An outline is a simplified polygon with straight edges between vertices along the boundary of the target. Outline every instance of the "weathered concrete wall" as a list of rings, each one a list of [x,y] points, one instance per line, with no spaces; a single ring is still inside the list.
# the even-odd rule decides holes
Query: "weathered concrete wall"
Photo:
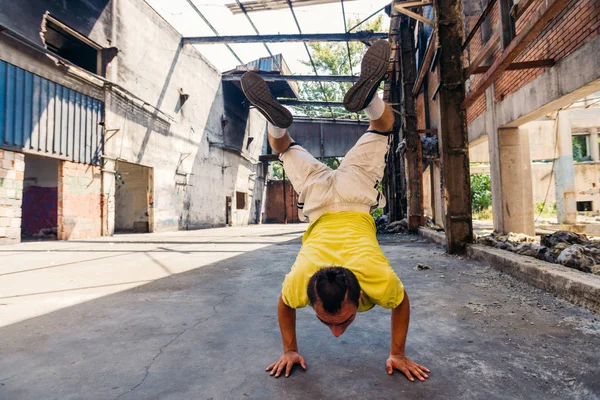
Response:
[[[0,244],[9,244],[21,242],[21,212],[23,183],[25,166],[23,154],[0,149]]]
[[[34,43],[43,44],[40,34],[40,30],[43,16],[48,11],[54,17],[102,46],[109,45],[112,27],[111,0],[21,0],[17,1],[4,1],[0,10],[0,21]]]
[[[588,201],[592,201],[593,211],[600,211],[600,163],[590,162],[583,163],[574,163],[576,202]],[[537,163],[533,162],[531,166],[533,197],[534,204],[546,202],[549,205],[556,204],[556,199],[555,184],[554,177],[552,173],[552,163]],[[471,173],[489,173],[489,166],[484,165],[480,166],[471,167]]]
[[[72,2],[28,0],[12,3],[0,11],[0,21],[35,43],[43,45],[39,33],[45,11],[104,47],[115,46],[120,52],[107,68],[106,78],[134,94],[134,97],[118,89],[108,89],[105,94],[101,87],[69,75],[55,66],[47,57],[0,34],[0,58],[73,89],[106,101],[104,124],[107,139],[102,177],[101,204],[103,217],[102,232],[110,236],[115,230],[115,183],[116,159],[153,168],[153,191],[150,195],[151,203],[150,212],[155,230],[191,229],[225,224],[225,196],[235,197],[236,190],[248,192],[248,206],[243,210],[233,210],[233,224],[245,224],[259,220],[264,188],[264,175],[257,162],[263,146],[266,121],[255,111],[249,111],[240,105],[241,93],[232,93],[237,100],[232,104],[241,118],[226,129],[226,120],[233,113],[226,115],[220,73],[192,46],[180,46],[181,36],[142,0],[77,0]]]
[[[58,240],[90,238],[101,236],[102,219],[101,194],[101,172],[99,167],[63,161],[59,167],[58,188]]]

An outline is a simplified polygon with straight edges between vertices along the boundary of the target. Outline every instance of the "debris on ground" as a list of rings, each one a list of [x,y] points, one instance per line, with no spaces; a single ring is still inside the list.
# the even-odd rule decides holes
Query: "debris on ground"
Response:
[[[522,234],[509,233],[503,234],[497,232],[476,238],[477,243],[531,257],[553,263],[557,263],[567,267],[594,274],[600,275],[600,242],[591,241],[585,235],[567,231],[558,231],[548,235],[543,235],[539,238]]]
[[[415,268],[417,270],[430,270],[433,269],[429,266],[424,264],[418,263],[417,264]]]
[[[408,222],[406,218],[399,221],[395,221],[390,223],[387,215],[382,215],[374,218],[377,231],[377,233],[384,234],[391,234],[408,233]],[[443,231],[443,228],[438,225],[429,217],[425,217],[425,227],[438,231]]]
[[[408,224],[407,219],[403,219],[399,221],[395,221],[388,224],[388,218],[385,214],[384,216],[376,217],[375,220],[376,228],[378,233],[396,234],[397,233],[408,233]]]
[[[425,225],[427,228],[435,230],[439,232],[439,231],[443,231],[443,228],[435,223],[432,218],[431,218],[427,216],[425,218]]]

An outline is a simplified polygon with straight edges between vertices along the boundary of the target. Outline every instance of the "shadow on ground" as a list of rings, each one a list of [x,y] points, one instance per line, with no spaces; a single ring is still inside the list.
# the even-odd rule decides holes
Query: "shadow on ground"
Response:
[[[298,311],[298,336],[300,351],[308,362],[308,372],[296,371],[288,378],[273,379],[263,370],[280,355],[281,347],[276,315],[276,302],[282,281],[300,247],[300,239],[270,246],[125,291],[15,324],[0,328],[0,399],[337,399],[362,397],[372,399],[515,399],[599,398],[600,388],[600,325],[594,315],[516,281],[478,263],[445,255],[441,248],[407,237],[381,240],[385,252],[407,288],[413,309],[406,355],[433,370],[427,383],[411,383],[398,373],[388,377],[384,366],[389,349],[389,311],[378,308],[360,316],[339,340],[315,319],[311,308]],[[426,264],[431,270],[415,270],[416,262]]]

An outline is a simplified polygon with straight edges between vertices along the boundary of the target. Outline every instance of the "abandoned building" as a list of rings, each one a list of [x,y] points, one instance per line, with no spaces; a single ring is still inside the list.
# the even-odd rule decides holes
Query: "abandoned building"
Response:
[[[1,2],[0,24],[0,399],[90,398],[261,399],[280,398],[445,398],[600,399],[600,240],[600,171],[600,0],[210,0],[22,0]],[[390,321],[382,306],[360,316],[342,340],[332,338],[310,309],[298,312],[298,341],[311,367],[275,381],[264,370],[281,349],[277,315],[282,283],[300,251],[309,224],[299,223],[299,195],[286,177],[286,169],[268,143],[268,120],[244,97],[240,77],[249,70],[263,77],[274,96],[295,115],[289,135],[317,159],[338,164],[370,126],[364,114],[345,111],[338,88],[358,82],[360,59],[368,47],[381,38],[389,41],[391,51],[387,73],[378,91],[395,113],[383,180],[375,185],[386,197],[387,205],[366,217],[388,262],[410,295],[411,321],[405,353],[432,369],[426,382],[412,382],[387,373],[384,364],[389,355]],[[475,176],[485,176],[489,186],[487,218],[474,218],[472,182]],[[327,68],[308,43],[337,43],[336,73]],[[365,28],[378,17],[378,29]]]
[[[257,157],[263,153],[266,123],[261,115],[241,104],[242,92],[230,83],[221,83],[221,74],[194,47],[182,45],[180,35],[143,1],[96,1],[83,4],[33,0],[4,4],[0,13],[0,157],[2,161],[0,199],[0,242],[6,243],[18,242],[22,236],[35,236],[44,232],[62,239],[77,239],[111,235],[115,232],[155,232],[260,222],[265,188],[265,171]],[[142,43],[159,39],[161,46],[148,53]],[[118,15],[125,15],[136,24],[124,23]]]

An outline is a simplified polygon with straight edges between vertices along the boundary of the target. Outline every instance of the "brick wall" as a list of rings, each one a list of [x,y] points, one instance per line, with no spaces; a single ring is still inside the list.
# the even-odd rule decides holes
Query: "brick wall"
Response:
[[[100,167],[63,161],[59,167],[58,198],[58,240],[90,238],[101,236],[102,221],[101,186],[101,172]]]
[[[273,180],[267,182],[267,194],[266,223],[284,223],[284,212],[283,181],[279,180]],[[285,183],[287,218],[287,223],[296,223],[300,222],[299,218],[297,205],[298,197],[291,184],[287,179]]]
[[[548,24],[535,41],[533,41],[515,61],[528,61],[544,59],[553,59],[557,61],[569,55],[600,33],[600,8],[598,0],[571,0],[563,10]],[[496,101],[502,100],[536,78],[546,70],[541,68],[516,71],[505,72],[495,84]],[[516,27],[518,33],[529,22],[531,14],[537,11],[544,0],[537,0],[519,20]]]
[[[25,163],[23,154],[0,149],[0,244],[8,244],[20,242],[21,234],[21,213],[22,197]]]

